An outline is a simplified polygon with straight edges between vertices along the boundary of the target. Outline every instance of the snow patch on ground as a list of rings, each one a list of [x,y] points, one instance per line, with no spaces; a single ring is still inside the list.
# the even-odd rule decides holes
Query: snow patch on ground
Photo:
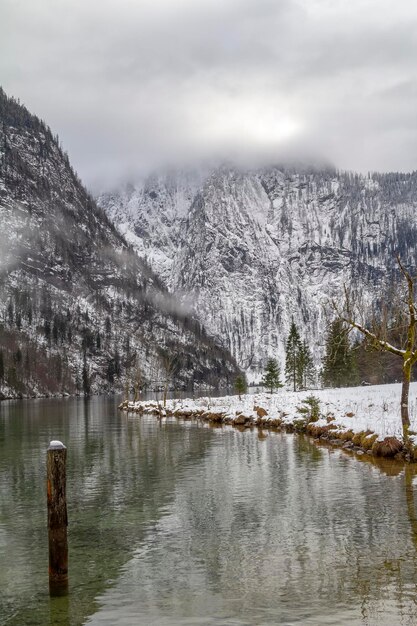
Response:
[[[232,423],[240,413],[255,421],[258,415],[254,407],[262,407],[267,412],[266,421],[278,419],[289,425],[303,417],[299,410],[305,399],[312,395],[319,399],[321,418],[314,424],[318,426],[328,426],[327,417],[334,416],[332,423],[336,426],[338,431],[344,432],[350,430],[357,433],[369,430],[376,434],[380,440],[390,436],[402,439],[400,408],[401,384],[382,385],[296,392],[281,390],[273,394],[265,393],[237,396],[228,396],[216,398],[206,397],[195,399],[167,400],[165,413],[197,415],[209,411],[216,414],[224,414],[226,423]],[[417,382],[410,385],[410,409],[411,431],[417,431]],[[146,413],[156,407],[157,403],[138,402],[129,404],[129,410],[143,409]]]

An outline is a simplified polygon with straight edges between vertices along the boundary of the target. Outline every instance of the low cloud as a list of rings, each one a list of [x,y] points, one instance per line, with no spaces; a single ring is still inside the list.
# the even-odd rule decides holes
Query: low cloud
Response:
[[[281,160],[289,153],[317,155],[342,168],[360,170],[409,170],[417,168],[417,78],[414,65],[417,57],[417,5],[410,0],[402,3],[391,0],[261,0],[142,0],[138,2],[131,0],[39,0],[35,3],[18,3],[13,0],[0,0],[0,80],[8,94],[17,96],[57,132],[82,178],[97,190],[118,180],[169,164],[192,163],[201,158],[236,158]]]

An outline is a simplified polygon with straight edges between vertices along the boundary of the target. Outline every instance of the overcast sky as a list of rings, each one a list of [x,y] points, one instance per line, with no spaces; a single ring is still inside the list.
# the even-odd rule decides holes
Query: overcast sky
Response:
[[[207,157],[240,156],[250,159],[278,160],[288,155],[317,155],[346,170],[417,170],[417,1],[405,0],[0,0],[0,83],[8,94],[19,98],[32,111],[44,119],[59,136],[76,169],[87,184],[96,188],[150,168]]]

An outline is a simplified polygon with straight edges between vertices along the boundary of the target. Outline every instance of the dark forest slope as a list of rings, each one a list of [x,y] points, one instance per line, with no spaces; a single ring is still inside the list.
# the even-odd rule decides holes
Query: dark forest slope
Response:
[[[134,253],[82,185],[55,137],[44,123],[0,89],[0,385],[6,395],[115,390],[140,379],[142,383],[161,384],[169,378],[182,385],[205,382],[216,385],[232,379],[236,373],[235,363],[227,352],[208,339],[202,326],[169,296],[147,264]]]

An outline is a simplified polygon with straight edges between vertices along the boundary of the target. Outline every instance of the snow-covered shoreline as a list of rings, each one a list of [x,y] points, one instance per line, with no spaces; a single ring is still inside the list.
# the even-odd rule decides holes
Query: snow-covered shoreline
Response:
[[[165,408],[158,402],[122,402],[120,409],[130,412],[150,414],[160,417],[176,417],[186,419],[197,419],[245,428],[269,428],[303,432],[328,441],[335,445],[358,450],[374,455],[394,456],[402,451],[402,437],[400,410],[401,384],[395,384],[374,386],[294,392],[290,392],[281,390],[274,394],[262,393],[252,395],[230,396],[215,398],[206,397],[197,399],[167,400]],[[410,409],[411,431],[417,431],[417,382],[410,385]],[[312,416],[311,395],[319,402],[313,401],[319,413],[318,420],[316,415]],[[412,436],[413,445],[417,446],[417,437]]]

